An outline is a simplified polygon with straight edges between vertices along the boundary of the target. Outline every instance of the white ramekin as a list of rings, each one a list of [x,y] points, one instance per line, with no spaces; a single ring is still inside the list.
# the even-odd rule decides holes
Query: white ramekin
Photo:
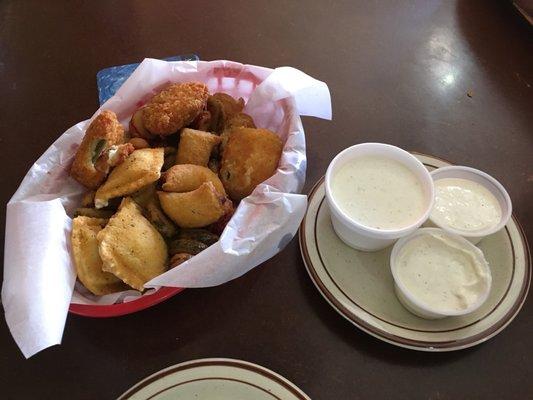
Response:
[[[438,319],[453,316],[465,315],[476,311],[487,299],[489,295],[492,283],[492,277],[490,269],[482,251],[466,239],[460,236],[438,228],[421,228],[412,234],[397,241],[392,250],[390,258],[390,265],[392,274],[394,281],[396,294],[400,302],[407,310],[420,317],[427,319]],[[397,270],[398,266],[397,261],[400,254],[404,246],[410,241],[418,236],[431,233],[437,233],[448,236],[449,238],[458,242],[472,251],[484,267],[488,277],[488,284],[485,292],[480,295],[477,302],[466,309],[459,311],[451,311],[447,313],[435,310],[412,295],[410,291],[404,286],[398,276]]]
[[[327,202],[331,213],[331,218],[334,230],[341,240],[353,248],[364,251],[377,251],[389,246],[396,240],[413,232],[426,221],[432,209],[434,200],[434,190],[433,181],[428,171],[418,159],[404,150],[391,145],[379,143],[364,143],[349,147],[338,154],[330,163],[326,173],[325,184]],[[364,156],[377,156],[386,157],[399,162],[408,168],[417,176],[421,183],[427,199],[427,203],[424,211],[416,221],[399,229],[377,229],[363,225],[348,216],[340,209],[332,195],[331,181],[336,172],[349,161]]]
[[[464,166],[449,166],[436,169],[430,173],[434,182],[440,179],[449,178],[457,178],[469,180],[482,185],[492,193],[498,201],[501,208],[502,214],[501,220],[496,226],[484,230],[470,231],[459,230],[446,225],[438,224],[432,219],[430,214],[428,222],[430,226],[435,226],[454,234],[462,236],[474,244],[476,244],[484,237],[494,233],[502,229],[508,222],[512,214],[512,203],[510,197],[504,187],[493,177],[479,170]]]

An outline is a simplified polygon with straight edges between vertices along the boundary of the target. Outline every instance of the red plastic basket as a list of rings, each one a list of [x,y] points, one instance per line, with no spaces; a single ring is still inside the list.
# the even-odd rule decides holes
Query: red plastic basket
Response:
[[[69,311],[74,314],[88,317],[101,318],[120,316],[136,312],[150,307],[166,300],[184,290],[184,288],[166,287],[162,287],[154,293],[149,295],[143,296],[138,299],[129,302],[109,305],[96,305],[74,304],[70,304]]]

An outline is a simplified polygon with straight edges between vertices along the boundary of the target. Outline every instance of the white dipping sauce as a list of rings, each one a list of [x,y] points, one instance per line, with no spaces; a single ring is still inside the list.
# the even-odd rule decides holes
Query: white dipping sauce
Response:
[[[416,222],[424,212],[427,206],[427,200],[421,183],[415,174],[408,168],[399,162],[385,157],[375,156],[364,156],[350,161],[343,165],[333,177],[331,186],[333,198],[340,209],[351,218],[363,225],[377,229],[399,229],[412,224]]]
[[[499,203],[495,196],[486,188],[482,185],[476,182],[465,179],[455,178],[444,178],[435,181],[435,203],[431,215],[433,221],[441,226],[448,226],[455,229],[463,231],[475,231],[488,229],[497,225],[500,221],[502,217],[502,211]]]
[[[397,258],[397,278],[411,295],[422,303],[436,311],[445,313],[465,310],[478,301],[480,297],[486,292],[491,283],[491,279],[485,259],[475,252],[471,245],[463,243],[448,235],[437,233],[426,233],[416,237],[405,244]]]

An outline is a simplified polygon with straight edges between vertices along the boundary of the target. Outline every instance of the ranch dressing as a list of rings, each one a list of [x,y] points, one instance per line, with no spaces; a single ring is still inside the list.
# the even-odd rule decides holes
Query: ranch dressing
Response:
[[[486,291],[491,282],[490,272],[486,269],[486,261],[471,247],[445,234],[435,233],[425,233],[415,237],[404,245],[397,259],[397,278],[415,299],[438,312],[446,313],[465,310],[477,302]]]
[[[500,221],[502,217],[502,211],[497,199],[489,190],[479,183],[465,179],[455,178],[444,178],[435,181],[435,200],[434,207],[431,214],[431,219],[440,226],[448,226],[455,229],[463,231],[475,231],[489,229],[497,225]]]
[[[420,181],[412,171],[399,162],[385,157],[375,156],[364,156],[350,161],[343,165],[333,177],[331,186],[333,198],[340,209],[351,218],[363,225],[377,229],[399,229],[415,223],[425,211],[427,200]]]

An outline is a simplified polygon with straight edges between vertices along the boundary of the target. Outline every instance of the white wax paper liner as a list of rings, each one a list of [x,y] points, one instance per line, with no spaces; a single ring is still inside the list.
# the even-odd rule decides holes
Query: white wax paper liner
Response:
[[[294,236],[306,210],[307,197],[300,194],[305,178],[306,161],[304,132],[299,115],[305,115],[331,119],[331,102],[327,85],[293,68],[283,67],[274,70],[226,61],[200,62],[166,62],[146,58],[118,91],[94,115],[105,109],[114,110],[125,127],[134,110],[144,103],[159,88],[169,82],[204,81],[212,92],[223,91],[235,97],[243,97],[247,102],[245,111],[253,116],[257,126],[275,131],[285,143],[279,168],[273,176],[257,187],[251,195],[242,201],[218,242],[185,263],[151,280],[144,286],[156,289],[161,286],[190,287],[203,287],[219,285],[240,276],[279,252]],[[112,304],[117,301],[131,301],[139,296],[138,292],[131,291],[100,297],[93,296],[75,284],[75,271],[70,256],[69,241],[71,220],[68,216],[78,205],[86,189],[69,177],[68,168],[90,120],[86,120],[68,129],[34,164],[7,206],[4,272],[2,299],[7,323],[15,340],[25,356],[29,357],[45,348],[60,343],[70,302],[85,304]]]

